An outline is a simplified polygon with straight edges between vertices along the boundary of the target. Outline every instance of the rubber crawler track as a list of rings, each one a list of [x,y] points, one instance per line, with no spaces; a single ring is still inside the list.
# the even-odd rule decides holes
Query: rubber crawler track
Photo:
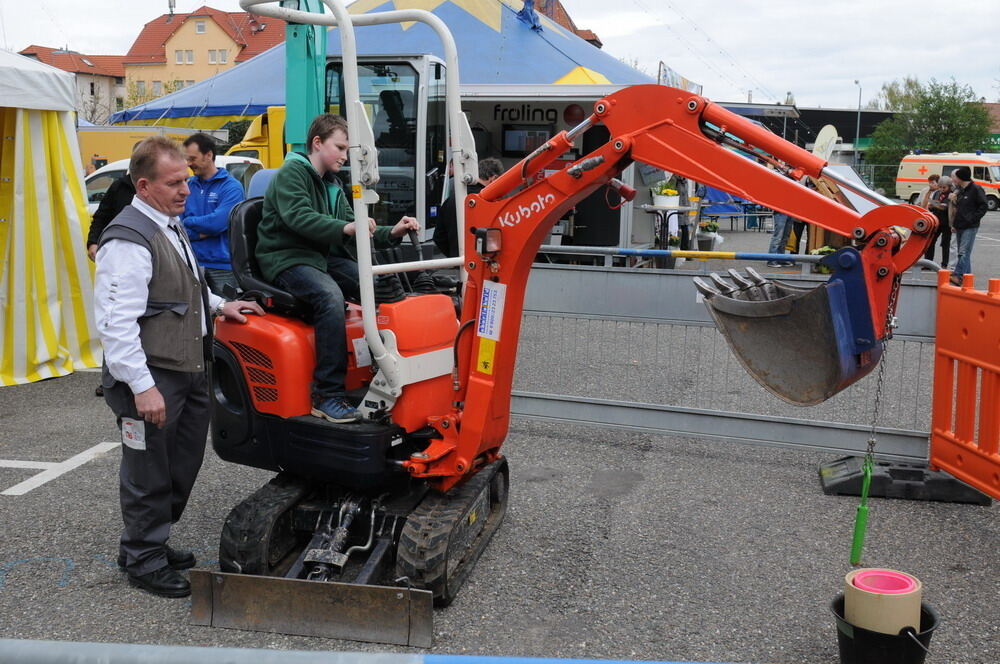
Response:
[[[446,606],[453,601],[505,514],[507,503],[507,460],[502,458],[482,469],[471,479],[445,494],[429,493],[408,518],[402,529],[397,552],[396,577],[408,577],[411,586],[432,591],[436,606]],[[465,512],[480,493],[494,478],[501,474],[498,505],[493,504],[486,524],[465,552],[448,552],[450,539]],[[453,573],[448,573],[449,553],[464,555]]]
[[[304,481],[284,474],[280,474],[249,497],[233,508],[227,517],[220,538],[219,565],[223,572],[263,575],[269,574],[275,561],[269,560],[272,539],[275,535],[275,527],[283,516],[303,498],[308,488]],[[277,534],[292,537],[290,532]]]

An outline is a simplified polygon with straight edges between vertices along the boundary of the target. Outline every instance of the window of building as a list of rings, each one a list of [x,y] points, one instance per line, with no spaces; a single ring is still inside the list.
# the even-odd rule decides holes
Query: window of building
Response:
[[[194,64],[194,51],[192,50],[186,50],[185,52],[186,54],[186,58],[187,64]]]
[[[175,50],[175,64],[184,64],[184,50]]]
[[[146,83],[143,79],[136,82],[136,91],[138,96],[142,97],[146,95]]]
[[[196,32],[198,34],[204,34],[206,31],[206,26],[205,21],[201,20],[195,22]]]
[[[153,95],[158,97],[162,95],[162,81],[152,81],[152,91]]]
[[[93,96],[96,94],[96,87],[94,82],[89,82],[90,95]]]
[[[211,64],[216,64],[216,55],[217,51],[213,49],[212,49],[208,51],[208,63]]]
[[[116,107],[116,111],[120,111],[123,110],[124,106],[124,99],[121,97],[116,97],[115,102]]]
[[[228,57],[227,50],[223,49],[218,50],[218,61],[221,65],[227,63]]]

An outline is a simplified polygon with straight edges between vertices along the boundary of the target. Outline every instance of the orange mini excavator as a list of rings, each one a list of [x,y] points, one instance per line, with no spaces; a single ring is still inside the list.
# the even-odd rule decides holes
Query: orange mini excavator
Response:
[[[244,324],[218,323],[215,344],[213,446],[223,460],[278,472],[276,478],[231,510],[222,531],[219,572],[193,572],[193,621],[199,624],[428,646],[431,638],[431,606],[451,603],[504,516],[508,492],[508,466],[501,450],[509,425],[511,390],[525,290],[533,259],[551,227],[580,200],[601,187],[611,187],[628,199],[636,193],[616,179],[632,162],[643,162],[740,196],[851,238],[854,243],[823,259],[833,272],[829,282],[813,290],[794,289],[756,276],[698,284],[719,325],[746,368],[772,391],[798,404],[820,402],[869,372],[879,361],[881,342],[890,332],[900,274],[921,257],[935,230],[935,217],[914,206],[893,204],[829,171],[824,161],[698,95],[665,86],[643,85],[623,89],[595,102],[593,113],[574,129],[557,134],[477,195],[466,196],[458,217],[464,246],[462,258],[371,266],[370,248],[358,242],[363,302],[348,308],[349,383],[366,418],[361,423],[335,424],[309,416],[314,344],[308,311],[290,295],[262,282],[254,271],[253,249],[261,199],[245,201],[232,215],[234,265],[244,289],[258,292],[269,312]],[[460,316],[451,298],[436,292],[378,298],[373,276],[443,265],[462,265]],[[373,148],[362,110],[348,104],[355,215],[364,214]],[[793,181],[826,176],[882,205],[864,216]],[[476,162],[455,101],[452,129],[457,182],[467,182]],[[544,176],[590,126],[604,125],[611,138],[594,151]],[[337,2],[328,1],[344,35],[353,20]],[[420,20],[426,11],[387,12],[399,20]],[[359,93],[350,89],[350,51],[343,49],[348,98]],[[287,21],[307,23],[301,12],[282,10]]]

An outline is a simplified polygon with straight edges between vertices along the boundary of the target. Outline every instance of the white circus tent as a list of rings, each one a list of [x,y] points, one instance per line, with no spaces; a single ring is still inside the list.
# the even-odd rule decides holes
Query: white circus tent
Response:
[[[101,354],[93,317],[92,294],[92,269],[84,250],[85,224],[89,224],[75,124],[75,76],[11,52],[0,50],[0,385],[20,384],[68,374],[76,369],[99,366]]]

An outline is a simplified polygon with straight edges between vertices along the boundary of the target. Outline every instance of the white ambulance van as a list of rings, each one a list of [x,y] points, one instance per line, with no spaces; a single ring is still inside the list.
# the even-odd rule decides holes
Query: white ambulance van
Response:
[[[921,190],[928,186],[927,178],[932,175],[949,175],[958,168],[964,166],[969,167],[972,173],[973,181],[982,186],[986,194],[989,211],[1000,209],[1000,154],[992,153],[943,153],[939,154],[911,154],[903,157],[898,169],[896,181],[896,197],[914,204]]]

